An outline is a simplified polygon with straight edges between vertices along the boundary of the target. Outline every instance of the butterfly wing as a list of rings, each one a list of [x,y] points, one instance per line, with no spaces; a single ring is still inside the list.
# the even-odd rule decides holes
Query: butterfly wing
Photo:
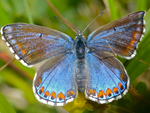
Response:
[[[128,90],[129,86],[129,78],[126,72],[126,71],[120,61],[116,59],[116,57],[107,52],[97,51],[96,52],[90,53],[88,53],[87,58],[87,63],[89,67],[89,72],[90,76],[87,79],[85,93],[86,97],[93,101],[95,101],[102,104],[105,103],[111,102],[112,100],[121,98],[121,96],[125,94]]]
[[[6,41],[6,43],[10,48],[11,51],[15,54],[15,58],[20,60],[25,66],[29,66],[44,60],[51,57],[62,53],[67,51],[72,48],[72,43],[73,39],[65,34],[58,31],[43,27],[35,25],[19,23],[14,23],[16,24],[10,24],[5,26],[1,29],[2,39]]]
[[[35,95],[37,99],[43,103],[51,105],[62,106],[68,102],[72,101],[76,96],[77,94],[77,87],[76,82],[74,78],[75,77],[74,72],[74,65],[75,59],[73,54],[68,54],[62,53],[64,54],[61,54],[51,58],[42,65],[37,72],[33,83],[33,90]]]
[[[132,13],[119,19],[108,24],[100,28],[99,28],[93,32],[87,37],[88,47],[94,50],[105,51],[113,52],[112,51],[112,50],[117,54],[124,57],[129,58],[131,58],[135,56],[135,51],[137,47],[137,45],[140,41],[142,36],[145,31],[144,26],[144,22],[143,18],[145,13],[144,11],[142,11],[138,12]]]

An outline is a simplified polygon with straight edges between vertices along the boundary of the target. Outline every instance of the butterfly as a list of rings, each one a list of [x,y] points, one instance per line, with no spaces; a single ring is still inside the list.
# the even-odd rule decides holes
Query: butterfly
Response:
[[[138,11],[140,12],[135,12],[123,17],[93,31],[86,39],[80,31],[79,31],[75,38],[75,40],[69,36],[59,31],[35,25],[21,23],[17,23],[11,24],[4,26],[1,30],[2,38],[10,48],[11,52],[15,54],[15,58],[19,60],[22,64],[29,67],[34,65],[40,62],[45,60],[45,61],[36,72],[33,83],[33,89],[35,97],[41,102],[47,104],[54,106],[62,106],[69,102],[73,101],[77,97],[78,91],[85,93],[86,98],[101,104],[107,103],[121,98],[122,96],[126,94],[129,88],[129,78],[127,73],[123,65],[113,54],[117,54],[128,59],[133,58],[136,53],[137,46],[144,34],[145,30],[145,26],[144,19],[145,11]]]

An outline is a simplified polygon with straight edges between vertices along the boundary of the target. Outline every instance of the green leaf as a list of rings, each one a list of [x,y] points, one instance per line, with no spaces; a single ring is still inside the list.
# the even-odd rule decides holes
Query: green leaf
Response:
[[[14,109],[12,107],[7,101],[4,96],[0,93],[0,113],[16,113]]]
[[[27,1],[28,0],[24,0],[24,3],[27,15],[28,15],[29,23],[32,24],[33,24],[33,20],[31,16],[31,15]]]
[[[20,89],[24,92],[25,95],[24,95],[28,102],[31,103],[35,103],[36,101],[33,95],[32,86],[30,85],[29,84],[26,80],[27,79],[24,79],[16,75],[19,75],[16,71],[9,68],[6,68],[2,70],[1,73],[1,77],[3,77],[3,80],[8,84],[9,84],[14,87]],[[29,68],[28,70],[30,70]]]
[[[137,4],[137,11],[146,10],[148,2],[148,0],[136,0],[138,1]]]
[[[114,20],[118,19],[118,13],[115,2],[118,2],[114,0],[108,0],[108,2],[111,14],[112,19]]]

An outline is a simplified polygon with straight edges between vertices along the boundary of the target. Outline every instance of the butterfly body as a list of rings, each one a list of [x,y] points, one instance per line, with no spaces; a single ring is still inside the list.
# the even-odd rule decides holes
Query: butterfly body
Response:
[[[23,64],[26,66],[30,66],[35,64],[41,61],[46,60],[40,67],[36,73],[34,79],[33,86],[33,90],[35,95],[38,100],[44,103],[51,105],[61,106],[73,100],[77,95],[79,90],[85,93],[86,98],[97,102],[101,104],[110,102],[118,99],[125,95],[128,90],[129,86],[129,78],[125,69],[121,62],[112,54],[117,54],[126,58],[131,58],[135,56],[135,51],[139,42],[145,31],[144,26],[144,22],[143,18],[145,13],[143,10],[138,12],[132,13],[117,20],[98,29],[93,32],[85,39],[83,35],[79,32],[75,38],[75,40],[69,36],[65,34],[55,30],[39,26],[28,24],[19,23],[11,24],[4,26],[1,30],[2,38],[10,48],[10,50],[14,53],[16,58]]]
[[[83,93],[85,88],[87,77],[88,76],[87,73],[88,69],[87,71],[86,57],[89,50],[87,47],[87,43],[83,35],[82,34],[78,34],[75,39],[74,43],[73,47],[74,45],[74,50],[75,60],[76,58],[75,63],[75,76],[77,85],[79,90]]]

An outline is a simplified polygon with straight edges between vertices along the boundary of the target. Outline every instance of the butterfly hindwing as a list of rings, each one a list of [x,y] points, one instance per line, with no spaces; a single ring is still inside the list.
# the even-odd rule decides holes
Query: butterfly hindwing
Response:
[[[114,21],[100,28],[99,28],[93,32],[87,37],[88,47],[92,49],[95,49],[101,51],[105,51],[112,52],[112,48],[114,52],[114,53],[127,58],[131,58],[135,56],[135,50],[137,49],[137,45],[140,41],[145,31],[144,27],[145,25],[143,17],[144,17],[145,11],[140,11],[138,12],[132,13]]]
[[[88,53],[87,58],[87,63],[89,67],[89,73],[90,75],[88,79],[87,80],[85,92],[86,97],[101,104],[110,102],[115,99],[118,99],[128,91],[129,85],[129,78],[123,66],[119,60],[118,60],[112,55],[110,53],[101,51],[102,52],[97,51],[96,52],[90,53]]]
[[[34,93],[38,100],[42,102],[50,105],[54,105],[61,106],[71,101],[76,97],[77,93],[77,87],[76,82],[74,78],[74,58],[73,54],[63,54],[65,53],[61,54],[51,58],[42,65],[37,72],[36,75],[34,79],[33,88]]]
[[[16,59],[18,59],[26,66],[34,65],[34,64],[44,60],[51,57],[67,51],[68,50],[72,48],[72,43],[73,39],[65,34],[58,31],[43,27],[35,25],[19,23],[14,23],[16,24],[10,24],[5,26],[1,29],[2,39],[6,41],[7,45],[9,46],[11,51],[15,54]]]

